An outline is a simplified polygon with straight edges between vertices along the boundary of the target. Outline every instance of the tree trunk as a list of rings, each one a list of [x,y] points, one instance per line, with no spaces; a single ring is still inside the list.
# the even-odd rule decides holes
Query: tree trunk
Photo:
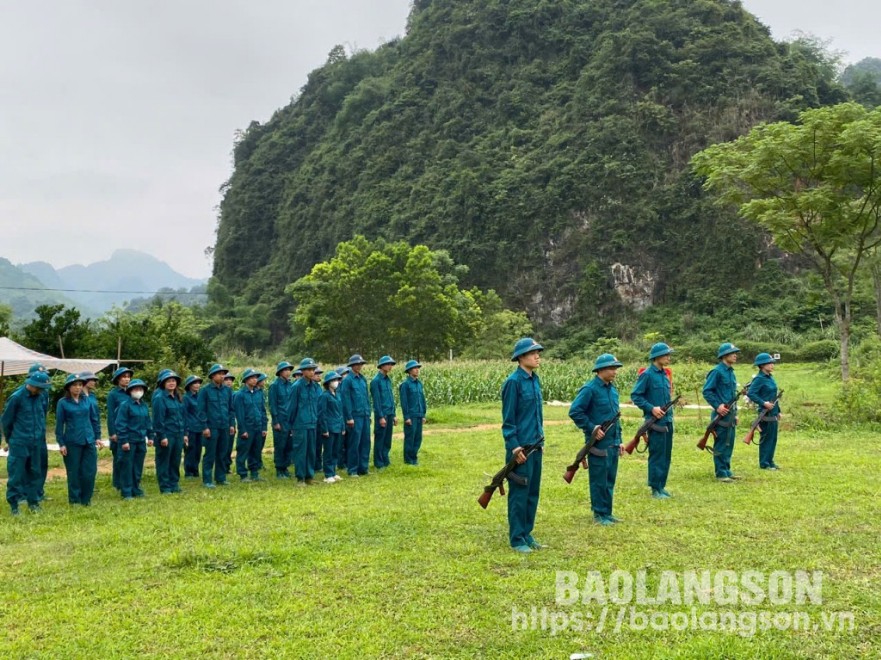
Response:
[[[838,321],[840,336],[840,360],[842,379],[846,383],[849,379],[849,344],[851,325],[851,320],[849,310],[847,310],[844,315],[838,317]]]
[[[876,306],[876,317],[877,331],[880,337],[881,335],[881,263],[874,259],[871,268]]]

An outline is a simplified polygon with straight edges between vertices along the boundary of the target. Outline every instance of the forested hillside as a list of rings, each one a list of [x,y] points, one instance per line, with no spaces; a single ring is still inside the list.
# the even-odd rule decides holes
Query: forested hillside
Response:
[[[732,139],[760,121],[788,119],[806,107],[839,102],[847,97],[823,51],[810,41],[774,43],[767,29],[735,1],[726,0],[416,0],[405,37],[373,51],[348,54],[337,46],[324,66],[312,72],[299,95],[264,124],[252,122],[234,147],[234,173],[224,186],[210,290],[215,299],[235,300],[236,313],[245,317],[256,304],[271,317],[271,343],[288,333],[292,300],[283,289],[333,253],[336,244],[358,234],[404,240],[445,250],[470,269],[462,284],[495,288],[509,306],[526,310],[540,326],[613,325],[629,309],[686,301],[696,293],[710,300],[734,288],[751,288],[757,269],[772,253],[759,231],[712,206],[688,170],[689,157],[710,143]]]

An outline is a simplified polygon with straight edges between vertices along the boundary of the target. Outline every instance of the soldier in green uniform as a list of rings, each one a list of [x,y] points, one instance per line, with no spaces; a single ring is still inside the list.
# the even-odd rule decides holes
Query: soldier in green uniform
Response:
[[[39,492],[41,479],[40,464],[40,445],[45,446],[46,428],[46,410],[42,394],[50,389],[49,375],[44,371],[36,370],[27,377],[23,386],[13,393],[7,401],[0,419],[0,428],[8,446],[7,470],[8,474],[6,496],[12,515],[19,515],[19,503],[23,500],[27,502],[30,510],[35,513],[40,510]]]
[[[159,381],[160,395],[153,398],[152,404],[156,474],[160,493],[167,494],[182,492],[179,485],[181,456],[188,439],[186,408],[183,398],[178,391],[180,377],[173,371],[167,370]]]
[[[410,465],[418,465],[418,453],[422,443],[423,426],[427,413],[427,406],[422,382],[419,378],[420,370],[422,365],[416,360],[409,360],[405,366],[406,377],[399,386],[400,403],[404,420],[404,463]]]
[[[198,393],[203,382],[201,378],[195,375],[189,375],[184,384],[184,402],[186,417],[186,448],[184,460],[184,472],[185,478],[195,478],[199,476],[202,448],[202,430],[198,414]]]
[[[278,364],[276,373],[277,379],[269,386],[269,403],[273,433],[273,457],[277,478],[290,478],[289,468],[292,463],[292,434],[289,425],[290,419],[290,400],[294,383],[291,379],[293,365],[289,362],[283,361]]]
[[[370,405],[367,382],[361,372],[366,362],[360,354],[353,354],[346,365],[350,368],[350,374],[343,379],[339,389],[346,426],[346,440],[347,446],[346,463],[349,476],[354,478],[368,475],[369,466],[370,446]]]
[[[117,457],[120,473],[120,491],[123,499],[130,500],[135,497],[144,497],[145,493],[141,487],[144,463],[148,446],[153,446],[153,431],[149,408],[144,399],[147,384],[139,379],[132,379],[126,389],[129,398],[119,408],[116,419],[116,427],[119,445]]]
[[[673,436],[674,432],[672,407],[666,414],[660,408],[671,401],[671,385],[665,369],[670,363],[673,349],[663,342],[652,345],[649,355],[651,364],[638,378],[631,393],[631,400],[643,413],[646,421],[653,419],[654,423],[648,435],[648,484],[651,489],[653,498],[666,499],[672,496],[666,489],[671,461]]]
[[[764,421],[760,424],[761,440],[759,447],[759,465],[761,469],[775,471],[780,469],[774,460],[776,450],[779,420],[781,415],[779,402],[775,402],[778,392],[777,384],[773,376],[776,360],[768,353],[760,353],[755,359],[754,364],[758,369],[758,373],[750,385],[747,397],[759,407],[759,411],[770,410]]]
[[[342,407],[337,390],[342,378],[336,371],[329,371],[324,378],[324,391],[318,401],[317,412],[318,417],[317,426],[318,442],[324,445],[323,450],[323,469],[325,477],[324,482],[329,484],[339,482],[342,478],[336,474],[336,467],[344,424]]]
[[[715,477],[721,482],[728,483],[740,478],[734,475],[731,469],[731,459],[735,442],[737,418],[737,403],[730,408],[726,404],[736,396],[738,388],[733,366],[737,361],[740,350],[730,342],[724,342],[719,348],[717,354],[718,363],[707,375],[703,391],[703,397],[712,408],[711,419],[721,418],[716,425],[716,437],[714,445],[714,455]]]
[[[234,402],[238,432],[238,440],[236,448],[236,471],[242,482],[259,481],[259,453],[261,446],[260,441],[266,433],[265,412],[262,407],[262,397],[257,387],[258,373],[249,367],[242,374],[242,387],[235,393]]]
[[[63,457],[67,475],[69,503],[89,506],[94,492],[95,480],[97,473],[97,453],[96,442],[100,434],[100,429],[96,409],[88,397],[83,394],[83,380],[78,374],[70,374],[64,384],[65,394],[58,402],[56,410],[56,439]]]
[[[504,382],[502,390],[502,433],[505,441],[506,463],[514,459],[518,464],[515,473],[526,479],[526,485],[520,485],[509,479],[508,506],[509,537],[510,545],[517,551],[525,554],[542,547],[532,536],[539,499],[542,469],[542,456],[544,440],[543,426],[542,395],[539,377],[535,372],[540,364],[540,353],[544,348],[530,337],[516,341],[511,359],[518,363],[518,367]],[[538,449],[527,456],[524,447],[538,445]]]
[[[198,415],[202,430],[202,440],[204,451],[202,470],[203,487],[212,488],[216,485],[227,485],[226,474],[224,467],[226,441],[235,431],[234,413],[231,388],[224,385],[224,377],[229,373],[221,364],[214,364],[208,372],[209,382],[201,387],[198,396]]]
[[[390,465],[390,452],[394,426],[398,423],[395,415],[396,407],[392,383],[389,374],[396,363],[390,356],[386,355],[381,357],[377,365],[378,371],[370,383],[370,392],[373,404],[374,418],[374,466],[378,469],[384,469]]]
[[[112,374],[111,381],[115,386],[108,394],[106,404],[108,434],[110,441],[110,447],[112,455],[112,481],[113,487],[119,490],[119,479],[117,459],[118,443],[118,438],[115,426],[116,415],[121,404],[129,398],[125,391],[133,376],[133,370],[126,367],[120,367]]]
[[[602,354],[596,359],[593,369],[595,376],[582,387],[569,409],[569,416],[584,433],[585,443],[589,441],[593,433],[597,433],[597,440],[588,452],[588,464],[590,499],[595,522],[607,526],[621,521],[612,514],[613,494],[617,474],[619,457],[623,452],[620,422],[616,421],[605,433],[599,427],[619,414],[619,395],[614,383],[618,370],[623,365],[611,354]]]
[[[299,365],[303,377],[294,384],[290,404],[289,421],[293,436],[293,451],[295,471],[298,486],[311,485],[314,481],[315,446],[317,441],[317,406],[320,395],[320,386],[314,381],[313,374],[318,365],[309,357],[302,359]]]
[[[232,426],[229,435],[226,439],[221,451],[222,466],[223,470],[227,475],[231,474],[232,464],[232,452],[236,442],[235,416],[233,411],[232,416]],[[232,396],[235,392],[235,378],[230,372],[224,375],[223,383],[230,391]]]

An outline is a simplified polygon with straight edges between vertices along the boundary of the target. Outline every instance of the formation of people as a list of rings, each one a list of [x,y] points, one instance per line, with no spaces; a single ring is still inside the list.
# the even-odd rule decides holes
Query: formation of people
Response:
[[[342,367],[324,372],[312,358],[304,358],[296,368],[288,361],[279,362],[273,383],[266,388],[267,375],[250,368],[241,373],[241,387],[234,391],[234,377],[220,363],[211,366],[205,380],[193,374],[184,379],[170,369],[161,370],[149,403],[144,399],[149,386],[129,367],[120,367],[111,376],[113,387],[106,399],[107,434],[112,458],[112,485],[125,500],[146,496],[141,484],[149,446],[154,448],[156,476],[161,494],[180,493],[181,465],[185,477],[200,478],[205,488],[227,485],[234,468],[241,482],[261,481],[263,452],[270,425],[273,439],[272,458],[277,479],[295,479],[296,486],[312,485],[318,472],[328,485],[340,481],[344,470],[352,479],[368,475],[371,444],[370,423],[373,418],[373,465],[379,471],[391,465],[390,454],[399,401],[404,425],[404,462],[417,466],[427,408],[418,360],[407,361],[397,400],[389,373],[397,363],[387,354],[377,362],[378,371],[369,384],[361,373],[366,361],[357,353]],[[33,364],[23,385],[10,395],[0,419],[0,429],[8,447],[8,476],[6,497],[13,515],[19,515],[22,501],[33,511],[40,511],[48,470],[47,430],[50,378],[43,365]],[[101,411],[95,391],[99,380],[93,373],[69,374],[56,407],[55,437],[65,465],[69,504],[89,506],[94,495],[102,433]]]
[[[507,461],[516,461],[515,478],[508,481],[508,515],[510,544],[517,552],[528,553],[543,547],[534,537],[533,532],[541,487],[544,438],[541,383],[537,372],[543,347],[531,338],[523,338],[515,344],[511,359],[519,364],[502,386],[502,427]],[[626,451],[622,442],[619,395],[615,382],[621,363],[611,354],[602,354],[595,359],[592,378],[583,385],[569,408],[569,418],[584,432],[585,442],[590,444],[586,457],[591,507],[596,524],[606,526],[623,522],[613,515],[613,499],[619,458]],[[648,468],[647,482],[653,498],[663,500],[672,498],[666,486],[670,470],[674,431],[673,389],[669,367],[674,350],[666,343],[657,343],[650,348],[648,366],[640,372],[630,396],[649,426],[647,436]],[[717,354],[718,364],[708,373],[702,395],[712,409],[711,420],[721,419],[715,424],[713,454],[715,476],[719,482],[730,483],[739,478],[730,470],[738,420],[737,401],[738,389],[734,369],[740,350],[729,341],[720,346]],[[746,394],[765,415],[760,425],[759,467],[764,470],[779,470],[775,458],[780,411],[777,385],[773,376],[775,360],[769,353],[761,353],[753,361],[758,373],[749,383]]]

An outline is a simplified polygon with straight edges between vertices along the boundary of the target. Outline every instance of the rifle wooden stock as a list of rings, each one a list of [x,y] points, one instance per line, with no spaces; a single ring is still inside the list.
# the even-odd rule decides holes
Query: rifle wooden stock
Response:
[[[509,478],[521,486],[527,485],[527,478],[513,474],[518,464],[514,456],[502,469],[493,476],[491,483],[484,488],[484,492],[478,497],[478,502],[482,508],[486,509],[492,497],[497,489],[503,497],[505,494],[504,483],[505,479]],[[523,453],[527,458],[539,447],[539,443],[522,447]]]
[[[712,430],[708,429],[700,440],[697,444],[697,448],[701,450],[705,450],[709,437],[714,434]]]
[[[704,435],[697,444],[697,448],[701,450],[705,450],[710,434],[716,439],[716,434],[715,430],[723,416],[716,416],[707,427]],[[739,398],[747,392],[753,380],[752,377],[742,389],[729,401],[724,404],[729,410],[735,405]],[[745,442],[750,443],[752,438],[750,435],[750,440]],[[712,453],[716,453],[712,447],[711,449]]]
[[[598,441],[598,431],[602,430],[604,434],[615,424],[620,417],[620,411],[614,417],[604,422],[593,431],[590,438],[578,452],[572,465],[568,466],[563,476],[564,480],[567,484],[571,483],[580,466],[587,470],[587,461],[586,457],[590,450]]]
[[[652,426],[656,424],[659,420],[652,417],[641,425],[631,441],[624,446],[624,451],[628,454],[632,454],[637,447],[640,438],[644,438],[647,448],[648,444],[648,433]],[[680,394],[668,403],[660,408],[665,415],[679,400],[681,396]]]
[[[773,408],[765,408],[758,417],[752,424],[749,431],[744,439],[744,443],[748,445],[754,441],[754,435],[757,429],[759,429],[760,425],[766,418],[768,414]],[[782,388],[772,403],[776,406],[783,394]]]

